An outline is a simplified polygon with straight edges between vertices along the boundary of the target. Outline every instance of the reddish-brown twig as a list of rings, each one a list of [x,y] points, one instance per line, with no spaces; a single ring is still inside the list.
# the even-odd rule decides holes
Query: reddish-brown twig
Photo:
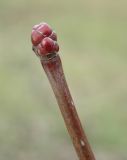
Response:
[[[67,128],[72,140],[74,146],[78,156],[80,160],[95,160],[93,153],[89,144],[86,136],[81,125],[74,103],[69,90],[68,87],[64,74],[60,58],[57,52],[59,49],[57,42],[56,43],[57,39],[56,34],[53,34],[56,36],[52,36],[50,35],[54,33],[48,25],[44,23],[39,24],[33,27],[32,36],[31,35],[33,45],[33,49],[37,56],[39,56],[42,65],[48,78],[51,85],[57,101],[63,117]]]

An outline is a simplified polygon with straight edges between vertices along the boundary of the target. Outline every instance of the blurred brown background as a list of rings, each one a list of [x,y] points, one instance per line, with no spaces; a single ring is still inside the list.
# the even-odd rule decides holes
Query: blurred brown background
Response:
[[[48,81],[38,59],[34,54],[31,49],[30,35],[32,26],[37,23],[44,21],[48,22],[58,33],[58,41],[60,45],[60,54],[68,83],[83,125],[86,131],[97,160],[126,160],[127,158],[127,104],[127,43],[126,39],[127,35],[127,0],[48,0],[12,0],[10,1],[0,0],[0,90],[0,160],[71,160],[69,159],[77,160],[76,155],[62,119],[59,109]]]

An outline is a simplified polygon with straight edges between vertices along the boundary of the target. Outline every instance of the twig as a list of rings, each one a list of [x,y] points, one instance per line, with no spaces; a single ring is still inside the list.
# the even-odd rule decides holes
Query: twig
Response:
[[[63,117],[67,128],[72,140],[74,146],[78,156],[80,160],[95,160],[93,153],[89,144],[86,136],[84,132],[79,118],[72,98],[66,81],[65,78],[60,58],[58,54],[57,53],[59,49],[59,47],[56,41],[57,41],[57,37],[54,33],[48,25],[44,23],[39,24],[33,27],[32,37],[31,35],[33,45],[33,49],[37,56],[39,56],[42,65],[48,78],[51,85],[57,101]],[[55,35],[54,37],[52,36],[51,38],[51,34]]]

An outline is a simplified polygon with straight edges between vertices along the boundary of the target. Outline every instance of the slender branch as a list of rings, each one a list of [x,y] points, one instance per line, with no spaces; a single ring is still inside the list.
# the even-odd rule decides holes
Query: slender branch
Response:
[[[80,122],[76,109],[66,82],[60,58],[59,59],[59,55],[58,54],[55,58],[49,61],[41,61],[41,63],[46,73],[55,95],[60,109],[65,122],[66,126],[71,137],[72,141],[77,153],[80,160],[95,160],[95,159],[89,144]]]
[[[59,49],[59,47],[56,41],[57,41],[57,37],[54,31],[53,33],[51,29],[47,24],[43,23],[33,27],[34,32],[32,32],[32,37],[33,49],[37,56],[39,56],[42,65],[48,78],[54,93],[60,109],[65,122],[66,126],[71,138],[76,151],[78,156],[80,160],[95,160],[94,155],[92,151],[84,131],[83,129],[79,118],[72,98],[67,84],[63,70],[61,61],[59,56],[57,53]]]

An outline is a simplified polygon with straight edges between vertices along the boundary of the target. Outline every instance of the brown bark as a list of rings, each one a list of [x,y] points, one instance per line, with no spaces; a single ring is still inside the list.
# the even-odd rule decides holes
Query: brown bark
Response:
[[[72,140],[74,146],[78,156],[80,160],[95,160],[93,153],[89,144],[86,136],[83,129],[79,118],[77,112],[67,84],[65,78],[60,58],[59,59],[59,55],[58,55],[52,59],[44,61],[45,60],[41,60],[41,63],[43,67],[51,85],[56,98],[60,109],[65,122],[67,128]]]

